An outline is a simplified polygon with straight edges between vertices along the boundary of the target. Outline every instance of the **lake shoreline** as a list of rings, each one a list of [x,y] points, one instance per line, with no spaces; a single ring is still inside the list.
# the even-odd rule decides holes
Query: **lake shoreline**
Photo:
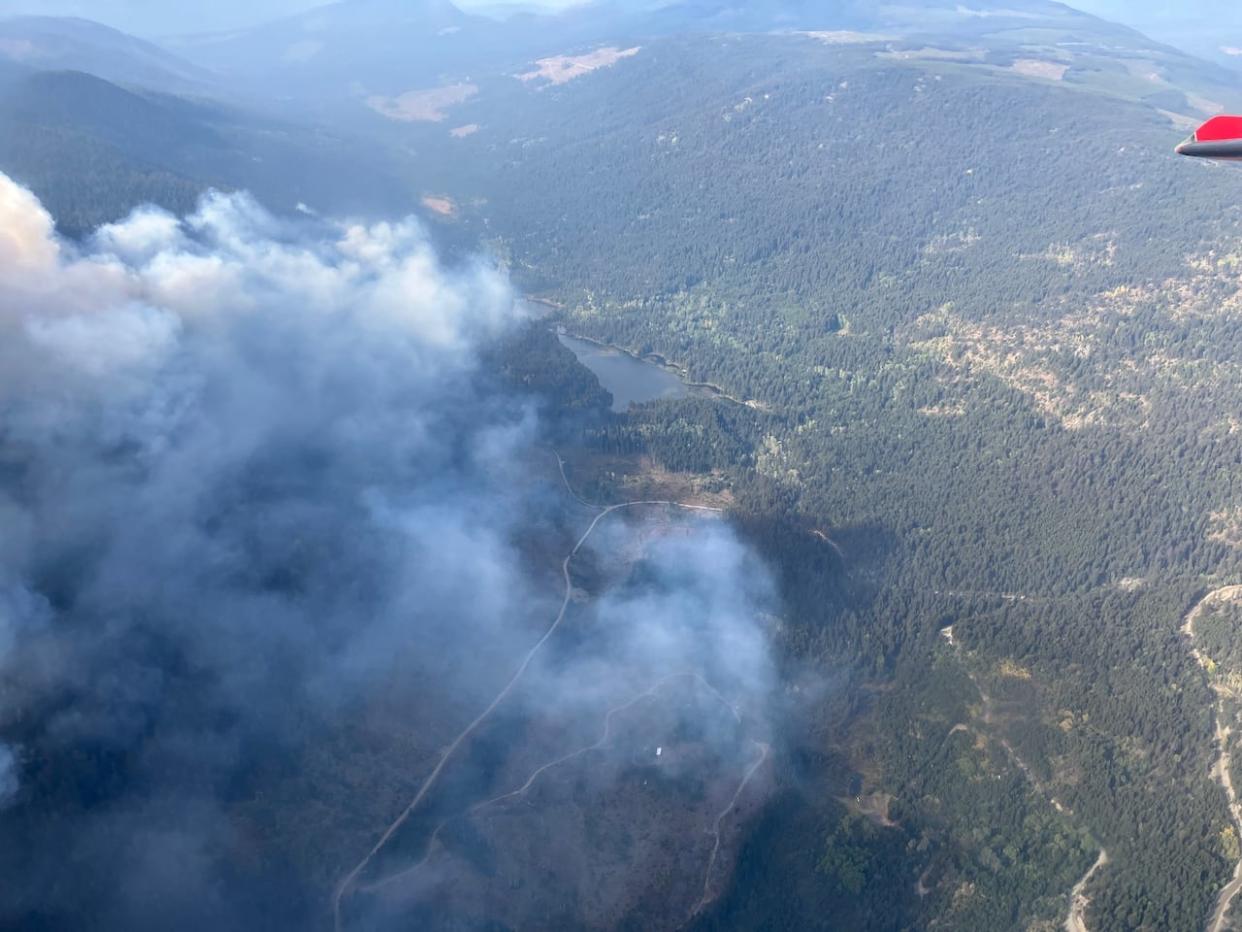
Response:
[[[588,336],[572,332],[562,325],[558,325],[553,329],[557,335],[588,344],[603,350],[619,353],[639,363],[653,366],[677,378],[690,393],[697,391],[706,393],[706,397],[726,401],[740,406],[755,407],[730,394],[715,383],[691,381],[687,370],[658,353],[642,354],[626,347],[610,343]]]

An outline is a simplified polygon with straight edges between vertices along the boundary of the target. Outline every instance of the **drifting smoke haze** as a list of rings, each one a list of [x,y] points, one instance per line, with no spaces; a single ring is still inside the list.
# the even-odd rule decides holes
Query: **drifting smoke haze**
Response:
[[[67,926],[88,915],[98,929],[305,927],[326,922],[330,890],[407,802],[438,753],[490,701],[555,615],[561,599],[559,561],[585,527],[580,514],[564,515],[564,491],[531,476],[541,429],[534,402],[507,394],[479,364],[479,351],[523,322],[507,279],[484,262],[444,267],[416,222],[364,225],[277,221],[244,195],[209,195],[189,218],[144,209],[77,246],[57,239],[50,217],[31,194],[0,175],[0,749],[0,924]],[[634,513],[607,518],[582,558],[599,569],[601,597],[575,616],[606,636],[550,642],[513,703],[522,714],[571,722],[561,754],[599,729],[604,708],[676,672],[695,671],[746,714],[751,737],[766,735],[765,706],[774,681],[760,620],[776,601],[762,567],[720,520],[650,541]],[[387,767],[365,727],[384,702],[410,719],[402,740],[422,756]],[[497,788],[468,756],[445,771],[445,780]],[[749,753],[735,734],[721,735],[719,757],[736,770]],[[317,777],[301,764],[316,744],[340,771]],[[313,871],[280,847],[322,848]],[[560,547],[541,561],[531,555],[532,532]],[[604,567],[621,551],[642,558],[632,570]],[[699,729],[711,744],[716,712]]]

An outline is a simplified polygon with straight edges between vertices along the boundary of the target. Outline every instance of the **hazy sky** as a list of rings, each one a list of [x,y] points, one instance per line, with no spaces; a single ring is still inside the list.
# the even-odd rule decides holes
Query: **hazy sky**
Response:
[[[1242,5],[1235,0],[1185,0],[1179,3],[1172,3],[1165,0],[1068,0],[1070,5],[1110,20],[1130,25],[1157,40],[1182,47],[1197,53],[1211,53],[1238,46],[1242,30]]]
[[[1242,17],[1236,0],[1192,0],[1175,4],[1162,0],[1070,0],[1069,5],[1114,20],[1139,20],[1148,22],[1200,20],[1205,29],[1212,27],[1214,22],[1238,22]]]

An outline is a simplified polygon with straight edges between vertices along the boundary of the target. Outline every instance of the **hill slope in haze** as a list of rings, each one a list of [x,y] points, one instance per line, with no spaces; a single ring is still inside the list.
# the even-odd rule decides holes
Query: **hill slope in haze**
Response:
[[[703,0],[654,4],[598,3],[557,13],[515,15],[502,23],[461,12],[447,0],[425,0],[413,6],[374,0],[344,0],[301,15],[226,35],[188,40],[178,49],[189,58],[294,102],[359,99],[375,93],[392,94],[500,73],[509,74],[526,59],[583,53],[593,48],[672,35],[815,31],[834,33],[825,39],[843,41],[866,37],[912,41],[927,37],[1059,55],[1091,48],[1112,59],[1146,57],[1154,68],[1178,84],[1228,85],[1233,79],[1218,69],[1152,41],[1134,31],[1047,0],[965,5],[946,1],[899,6],[864,0],[830,4],[785,0],[740,4]]]
[[[370,147],[354,144],[336,135],[251,114],[229,105],[193,101],[147,90],[124,88],[83,72],[14,70],[0,82],[0,121],[7,128],[0,140],[0,169],[32,188],[54,213],[62,230],[73,236],[118,218],[141,204],[153,203],[178,212],[190,211],[206,189],[249,190],[275,210],[290,212],[303,203],[321,210],[365,215],[410,208],[412,201],[395,169]]]
[[[36,70],[75,70],[89,73],[113,82],[160,89],[166,92],[205,93],[211,89],[214,80],[210,73],[152,44],[89,20],[44,16],[22,16],[0,19],[0,58]]]

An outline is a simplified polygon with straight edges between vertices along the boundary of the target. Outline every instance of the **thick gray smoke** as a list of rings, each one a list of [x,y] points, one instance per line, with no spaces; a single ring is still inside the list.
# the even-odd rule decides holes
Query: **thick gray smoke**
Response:
[[[478,364],[478,352],[522,319],[506,278],[483,263],[446,269],[416,223],[288,227],[243,196],[210,195],[188,219],[144,209],[78,247],[57,239],[49,216],[29,193],[0,175],[0,693],[0,873],[0,925],[117,928],[303,928],[325,920],[328,885],[361,856],[417,784],[415,775],[491,697],[557,612],[560,556],[541,559],[531,534],[559,542],[552,486],[531,479],[539,427],[532,404],[499,391]],[[674,571],[603,599],[599,613],[633,657],[615,670],[703,668],[734,693],[761,698],[772,685],[753,605],[770,599],[765,583],[739,584],[744,551],[723,528]],[[591,662],[579,658],[559,669],[553,655],[534,669],[536,706],[563,697]],[[410,733],[389,766],[373,735],[392,735],[394,718]]]
[[[17,762],[16,757],[11,748],[0,745],[0,808],[7,806],[14,798],[18,789]]]

